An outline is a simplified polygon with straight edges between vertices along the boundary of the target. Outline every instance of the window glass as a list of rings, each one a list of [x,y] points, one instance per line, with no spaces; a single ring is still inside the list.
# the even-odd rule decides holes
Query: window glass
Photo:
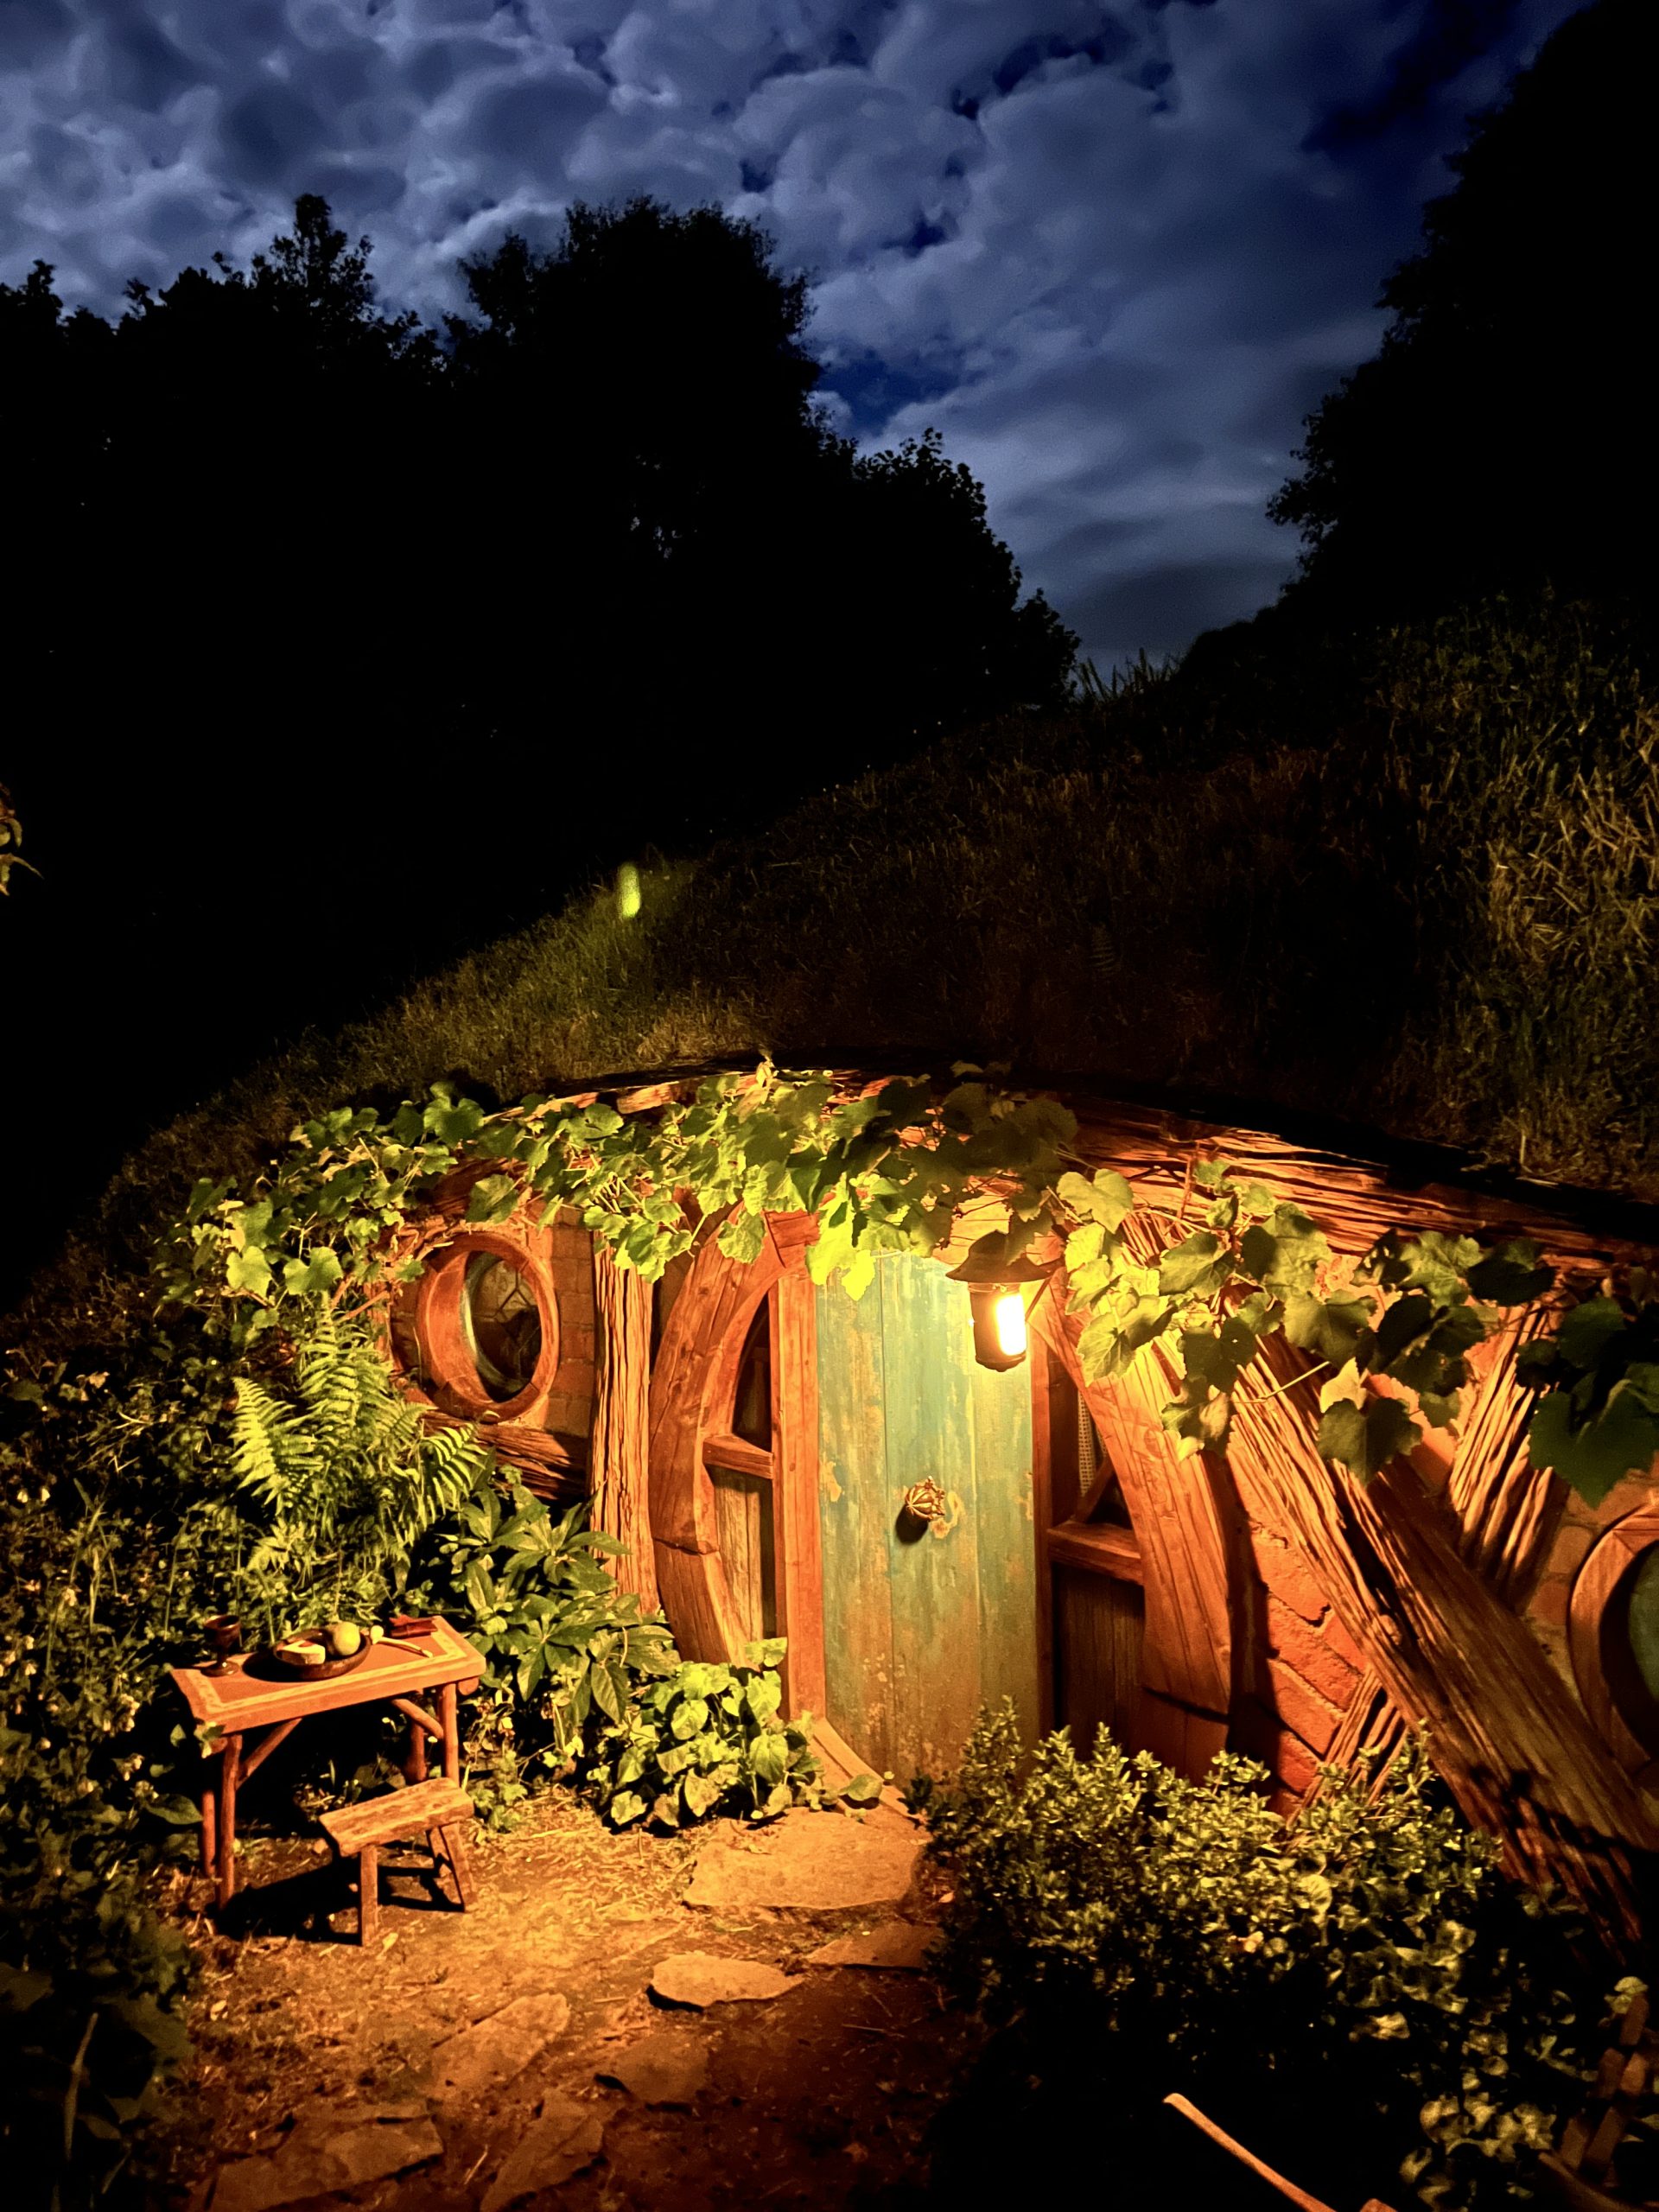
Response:
[[[1659,1547],[1656,1547],[1642,1560],[1631,1586],[1627,1620],[1629,1647],[1639,1677],[1649,1699],[1659,1704]]]
[[[1081,1392],[1076,1394],[1078,1432],[1078,1460],[1081,1493],[1085,1498],[1098,1479],[1107,1458],[1095,1421]],[[1110,1471],[1089,1517],[1094,1522],[1129,1529],[1132,1524],[1116,1470]]]
[[[770,1299],[762,1300],[752,1324],[740,1360],[732,1421],[733,1433],[741,1439],[763,1450],[771,1450],[772,1443],[770,1355]]]
[[[490,1398],[501,1402],[518,1396],[532,1381],[543,1342],[541,1318],[534,1292],[524,1274],[509,1261],[491,1253],[477,1253],[467,1260],[460,1300],[461,1334],[483,1388]]]

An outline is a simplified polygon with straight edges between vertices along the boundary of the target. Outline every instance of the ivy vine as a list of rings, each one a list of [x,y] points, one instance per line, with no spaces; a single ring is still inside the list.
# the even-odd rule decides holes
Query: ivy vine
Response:
[[[768,1213],[810,1213],[818,1224],[806,1261],[813,1279],[861,1295],[881,1251],[937,1252],[967,1200],[988,1194],[1007,1207],[1008,1226],[978,1240],[981,1255],[1001,1262],[1060,1244],[1086,1382],[1116,1377],[1147,1344],[1163,1343],[1181,1380],[1162,1417],[1183,1455],[1227,1445],[1236,1396],[1268,1338],[1281,1334],[1322,1377],[1319,1450],[1361,1480],[1459,1417],[1472,1351],[1515,1310],[1549,1290],[1553,1275],[1529,1240],[1392,1231],[1359,1259],[1338,1255],[1311,1217],[1219,1159],[1196,1162],[1179,1202],[1164,1204],[1109,1168],[1088,1173],[1072,1113],[1053,1098],[1005,1089],[995,1071],[960,1065],[949,1090],[921,1077],[851,1090],[826,1073],[789,1073],[768,1064],[701,1082],[692,1096],[631,1115],[599,1098],[533,1097],[495,1112],[442,1084],[391,1115],[345,1107],[303,1124],[255,1194],[204,1179],[162,1245],[159,1262],[167,1296],[200,1309],[211,1330],[239,1351],[280,1321],[285,1301],[320,1298],[370,1306],[425,1264],[411,1230],[423,1201],[463,1164],[474,1168],[465,1222],[495,1226],[536,1202],[544,1222],[569,1206],[624,1265],[651,1279],[711,1235],[725,1255],[751,1263],[763,1248]],[[1605,1294],[1574,1308],[1557,1337],[1523,1351],[1518,1371],[1544,1392],[1530,1432],[1533,1464],[1556,1470],[1592,1501],[1659,1452],[1659,1306],[1636,1273],[1627,1298]]]

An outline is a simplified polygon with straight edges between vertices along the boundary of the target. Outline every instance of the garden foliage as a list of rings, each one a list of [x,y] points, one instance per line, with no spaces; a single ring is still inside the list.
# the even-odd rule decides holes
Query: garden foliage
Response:
[[[785,1650],[783,1638],[749,1644],[746,1663],[682,1662],[652,1685],[599,1734],[587,1772],[602,1811],[619,1827],[645,1820],[673,1829],[718,1809],[741,1810],[753,1820],[775,1816],[798,1802],[817,1802],[824,1796],[810,1715],[786,1721],[781,1713],[782,1686],[777,1667]],[[878,1777],[864,1774],[836,1796],[853,1808],[873,1802],[880,1790]]]
[[[1319,2104],[1434,2204],[1503,2202],[1581,2101],[1605,2040],[1605,2003],[1574,1959],[1573,1916],[1499,1878],[1496,1846],[1438,1800],[1420,1744],[1409,1744],[1375,1791],[1366,1773],[1330,1772],[1313,1801],[1291,1821],[1269,1808],[1254,1763],[1224,1755],[1199,1781],[1179,1778],[1144,1752],[1130,1758],[1105,1733],[1085,1760],[1062,1731],[1027,1754],[1007,1707],[982,1719],[957,1776],[929,1799],[931,1847],[951,1874],[942,1957],[955,1986],[995,2020],[1090,2054],[1101,2082],[1133,2102],[1186,2087],[1253,2144],[1288,2126],[1294,2167],[1320,2135],[1306,2101],[1315,2082]],[[1368,2186],[1389,2193],[1374,2164]]]

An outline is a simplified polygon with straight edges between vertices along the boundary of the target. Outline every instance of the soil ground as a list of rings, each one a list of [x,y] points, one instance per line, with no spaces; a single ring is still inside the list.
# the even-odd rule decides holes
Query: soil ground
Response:
[[[581,2120],[578,2171],[519,2200],[533,2212],[715,2212],[715,2208],[966,2205],[1051,2192],[1071,2162],[1066,2135],[1092,2153],[1092,2198],[1108,2204],[1244,2208],[1284,2203],[1171,2116],[1158,2145],[1112,2145],[1109,2113],[1077,2112],[1059,2135],[1029,2100],[1040,2083],[1001,2082],[984,2031],[923,1972],[806,1966],[806,1955],[829,1939],[904,1920],[927,1922],[943,1877],[926,1863],[896,1909],[709,1910],[683,1902],[708,1829],[689,1838],[613,1834],[556,1791],[510,1837],[478,1839],[469,1858],[478,1895],[465,1914],[430,1883],[423,1851],[385,1855],[379,1942],[359,1948],[347,1879],[319,1840],[252,1840],[239,1865],[244,1886],[220,1928],[207,1919],[206,1884],[180,1885],[206,1957],[191,2023],[196,2055],[175,2097],[164,2153],[172,2212],[249,2203],[247,2159],[277,2152],[322,2110],[340,2128],[379,2109],[430,2114],[442,2153],[340,2193],[264,2201],[390,2212],[473,2212],[544,2113]],[[435,2046],[522,1999],[512,2018],[569,2019],[513,2077],[461,2098],[435,2094]],[[663,2005],[648,1986],[659,1961],[688,1950],[765,1962],[796,1977],[782,1995],[693,2010]],[[672,2047],[707,2077],[679,2102],[652,2104],[606,2077],[635,2044],[673,2024]]]

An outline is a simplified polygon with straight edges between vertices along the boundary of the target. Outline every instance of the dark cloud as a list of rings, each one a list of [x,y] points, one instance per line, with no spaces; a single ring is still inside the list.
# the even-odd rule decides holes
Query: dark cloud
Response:
[[[1381,84],[1363,100],[1338,105],[1319,120],[1304,142],[1310,150],[1338,151],[1376,140],[1403,122],[1425,117],[1435,92],[1492,50],[1510,30],[1518,10],[1519,0],[1432,0],[1390,59]]]
[[[244,262],[285,221],[297,192],[319,189],[373,239],[382,296],[433,318],[461,304],[457,264],[512,229],[547,244],[572,200],[652,192],[681,207],[712,200],[762,222],[788,265],[810,273],[826,413],[868,448],[937,426],[986,484],[994,522],[1103,666],[1145,647],[1158,654],[1272,596],[1294,550],[1262,515],[1316,398],[1376,343],[1379,282],[1414,242],[1421,201],[1448,181],[1440,157],[1576,0],[0,0],[0,279],[14,283],[42,257],[69,300],[116,311],[129,276],[160,282],[221,248]]]

